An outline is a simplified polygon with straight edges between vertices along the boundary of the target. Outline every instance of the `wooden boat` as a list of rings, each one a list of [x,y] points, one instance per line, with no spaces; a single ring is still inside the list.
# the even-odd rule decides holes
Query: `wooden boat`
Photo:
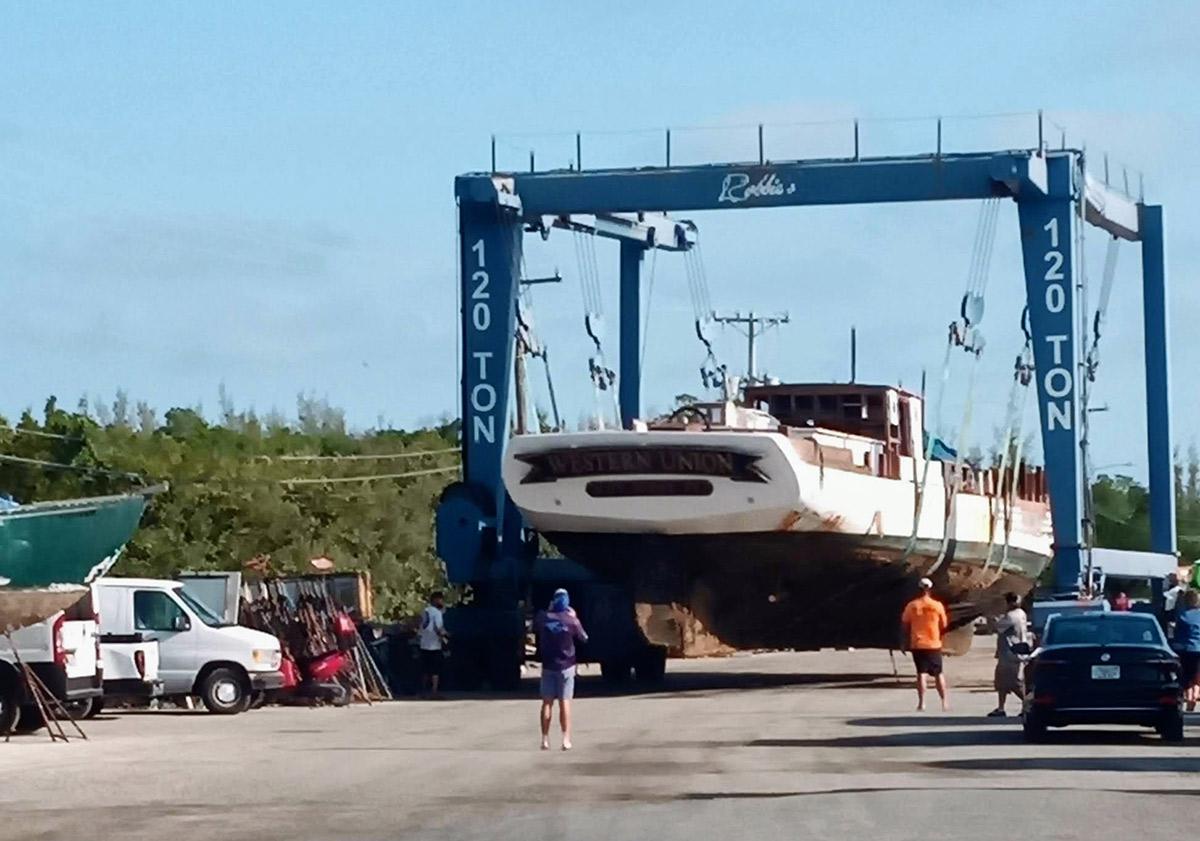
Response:
[[[934,458],[926,465],[921,398],[895,387],[849,384],[747,386],[743,400],[695,405],[630,430],[590,431],[517,436],[510,441],[504,464],[505,487],[527,521],[567,556],[632,593],[641,630],[649,641],[679,650],[852,647],[897,648],[900,612],[922,576],[930,576],[952,615],[948,650],[966,650],[978,615],[1002,612],[1004,592],[1027,593],[1051,558],[1051,521],[1042,471],[1022,465],[1005,475]]]

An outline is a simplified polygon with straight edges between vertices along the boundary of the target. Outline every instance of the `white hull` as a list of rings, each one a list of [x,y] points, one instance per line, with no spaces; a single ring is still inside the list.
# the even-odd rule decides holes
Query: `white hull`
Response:
[[[883,478],[857,466],[870,459],[870,441],[833,432],[812,431],[813,447],[776,431],[603,431],[520,436],[510,440],[503,476],[510,495],[530,525],[543,532],[685,535],[776,532],[835,532],[848,535],[908,538],[912,533],[922,461],[902,458],[899,479]],[[757,457],[754,466],[766,481],[746,481],[708,474],[702,480],[711,483],[711,493],[700,495],[623,496],[599,497],[589,493],[589,484],[605,474],[604,465],[575,464],[589,474],[528,483],[532,467],[524,460],[541,453],[588,452],[610,448],[654,450],[671,446],[731,451]],[[960,543],[1004,543],[1006,522],[1004,499],[996,495],[958,493],[948,513],[941,462],[931,462],[917,532],[918,539],[951,540]],[[1047,505],[1018,500],[1014,506],[1009,546],[1050,557],[1052,536]],[[626,467],[619,478],[636,481],[662,479],[663,473],[632,473]],[[676,478],[699,477],[699,473],[680,474]],[[805,455],[806,446],[816,457]]]

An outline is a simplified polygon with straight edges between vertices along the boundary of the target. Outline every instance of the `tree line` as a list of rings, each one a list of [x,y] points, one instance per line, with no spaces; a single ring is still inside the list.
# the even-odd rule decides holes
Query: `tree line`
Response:
[[[201,408],[172,408],[161,417],[145,403],[132,404],[123,392],[110,404],[90,405],[82,399],[73,411],[65,409],[51,396],[39,418],[27,410],[14,423],[0,416],[0,453],[29,461],[0,461],[0,493],[25,502],[114,494],[166,481],[170,490],[155,496],[113,573],[128,576],[169,577],[181,570],[239,570],[251,559],[265,560],[278,573],[312,572],[310,558],[329,557],[340,571],[370,570],[375,590],[377,613],[396,618],[416,612],[430,590],[445,586],[444,568],[433,552],[433,510],[442,488],[456,479],[458,422],[449,420],[415,432],[384,428],[354,433],[347,428],[343,412],[322,400],[300,395],[294,419],[273,412],[261,418],[252,410],[238,411],[222,391],[217,420],[207,420]],[[337,479],[420,474],[331,484],[288,480]],[[295,456],[318,456],[313,460],[296,460]]]
[[[271,569],[281,573],[309,572],[312,557],[330,557],[341,571],[370,570],[375,589],[377,610],[384,616],[399,617],[415,613],[430,590],[445,586],[444,569],[433,550],[433,513],[440,491],[457,476],[458,453],[459,423],[451,419],[415,432],[381,428],[360,433],[348,430],[343,412],[325,401],[301,395],[293,419],[274,411],[260,418],[253,410],[238,411],[223,390],[216,420],[207,419],[201,407],[169,409],[160,419],[154,409],[119,392],[111,404],[78,403],[74,410],[63,409],[51,396],[39,417],[27,410],[13,423],[0,415],[0,453],[40,464],[0,460],[0,494],[25,502],[119,493],[165,481],[170,490],[155,497],[115,570],[116,574],[169,577],[181,570],[236,570],[252,559],[268,559]],[[1126,475],[1102,475],[1092,484],[1097,546],[1124,549],[1149,549],[1149,489]],[[1184,563],[1200,557],[1200,457],[1193,446],[1175,465],[1179,547]],[[287,481],[419,473],[430,469],[442,472],[339,483]],[[295,460],[296,455],[321,457],[310,461]]]

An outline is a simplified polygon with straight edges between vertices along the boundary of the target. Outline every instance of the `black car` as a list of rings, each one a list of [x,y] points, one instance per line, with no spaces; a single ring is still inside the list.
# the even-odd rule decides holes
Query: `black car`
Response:
[[[1026,666],[1026,695],[1024,707],[1024,730],[1027,740],[1036,741],[1044,737],[1047,728],[1078,724],[1122,724],[1152,727],[1167,741],[1180,741],[1183,737],[1183,723],[1179,659],[1169,646],[1157,620],[1151,615],[1117,612],[1091,612],[1073,615],[1053,615],[1048,621],[1040,645]]]

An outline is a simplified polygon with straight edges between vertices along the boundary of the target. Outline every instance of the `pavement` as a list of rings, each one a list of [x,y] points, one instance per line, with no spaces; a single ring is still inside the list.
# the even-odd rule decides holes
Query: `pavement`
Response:
[[[347,708],[267,708],[228,718],[181,710],[104,715],[85,725],[90,740],[51,745],[44,733],[0,742],[0,839],[119,839],[123,841],[281,839],[601,839],[810,838],[829,839],[1079,839],[1190,837],[1200,823],[1200,719],[1190,723],[1187,742],[1168,746],[1150,732],[1114,729],[1060,731],[1048,745],[1025,745],[1017,718],[986,719],[992,707],[990,641],[981,638],[970,655],[947,660],[953,711],[916,713],[907,657],[896,655],[902,678],[894,678],[887,651],[780,653],[671,663],[660,691],[612,694],[592,669],[579,680],[573,752],[540,752],[532,677],[519,695],[396,702]]]

